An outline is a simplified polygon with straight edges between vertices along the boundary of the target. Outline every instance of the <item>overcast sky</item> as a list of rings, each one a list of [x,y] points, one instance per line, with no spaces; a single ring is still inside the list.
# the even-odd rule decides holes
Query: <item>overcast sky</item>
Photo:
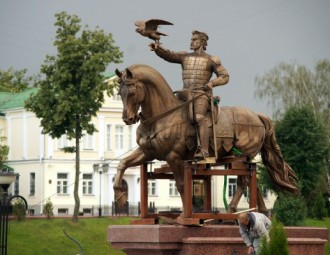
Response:
[[[225,0],[206,0],[202,1],[190,0],[160,0],[24,0],[0,0],[0,69],[6,70],[10,67],[17,69],[27,68],[30,74],[37,74],[47,54],[53,56],[56,52],[53,46],[55,34],[55,14],[62,11],[79,16],[82,20],[81,24],[93,29],[98,26],[107,32],[112,33],[117,45],[124,53],[123,63],[109,65],[108,72],[114,72],[115,68],[123,69],[133,64],[141,63],[153,66],[162,73],[174,90],[182,88],[181,69],[180,65],[169,63],[159,58],[148,49],[149,39],[141,36],[135,32],[134,21],[143,19],[158,18],[172,22],[175,26],[163,26],[159,29],[169,35],[161,40],[164,47],[176,51],[189,51],[191,32],[196,29],[208,33],[209,37],[207,53],[218,56],[230,74],[230,82],[226,85],[215,89],[215,94],[221,96],[221,105],[240,105],[271,115],[272,109],[267,106],[265,102],[254,98],[255,84],[254,80],[256,76],[260,76],[281,62],[291,63],[294,61],[312,68],[319,59],[330,58],[330,0]]]

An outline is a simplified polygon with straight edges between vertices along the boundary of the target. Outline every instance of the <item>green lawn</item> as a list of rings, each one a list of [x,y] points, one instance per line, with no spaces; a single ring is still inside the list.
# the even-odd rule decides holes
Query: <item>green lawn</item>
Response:
[[[131,218],[126,217],[118,218],[111,218],[106,217],[102,218],[80,218],[79,223],[72,223],[70,219],[54,219],[50,220],[42,219],[28,219],[22,222],[12,221],[9,222],[8,240],[8,255],[74,255],[79,254],[80,250],[77,244],[67,238],[64,234],[62,229],[64,227],[68,234],[80,242],[84,250],[84,255],[123,255],[124,253],[112,248],[107,241],[107,229],[109,225],[124,225],[129,224]],[[330,217],[323,221],[306,219],[306,226],[312,226],[327,227],[330,231]],[[325,255],[330,255],[330,244],[326,244]]]
[[[9,221],[8,242],[8,255],[75,255],[80,253],[80,247],[65,236],[63,232],[63,226],[69,235],[80,242],[84,250],[84,255],[123,255],[124,253],[112,248],[107,241],[107,229],[109,225],[118,225],[129,224],[131,218],[81,218],[78,223],[74,223],[69,219],[54,219],[50,220],[44,219],[29,219],[20,222],[14,221]]]

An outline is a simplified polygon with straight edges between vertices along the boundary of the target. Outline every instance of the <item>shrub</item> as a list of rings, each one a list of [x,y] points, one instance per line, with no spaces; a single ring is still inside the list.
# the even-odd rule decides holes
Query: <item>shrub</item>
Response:
[[[52,219],[50,218],[54,215],[53,212],[53,205],[50,199],[48,197],[46,204],[44,206],[43,210],[43,214],[46,215],[47,219]]]
[[[284,194],[280,193],[274,205],[273,212],[275,215],[277,219],[285,225],[290,226],[297,226],[302,225],[306,216],[306,205],[303,198],[300,196],[288,194]]]
[[[272,226],[269,234],[270,238],[269,245],[269,254],[274,255],[289,255],[288,245],[287,240],[287,236],[285,232],[283,224],[280,222],[275,218],[272,221]]]
[[[287,236],[285,232],[283,224],[280,222],[275,218],[273,218],[272,222],[272,226],[270,230],[269,235],[270,240],[268,242],[265,236],[262,238],[260,248],[257,254],[260,255],[289,255],[289,252],[287,240]]]
[[[21,221],[25,219],[26,215],[26,208],[25,203],[21,200],[19,199],[18,201],[17,199],[13,205],[13,212],[14,218],[15,218],[19,221]]]
[[[316,219],[321,220],[323,220],[326,216],[327,218],[327,211],[325,205],[325,200],[321,192],[318,192],[316,196],[315,201],[313,205],[312,211],[312,215],[311,216]]]
[[[263,237],[262,238],[259,250],[257,254],[260,255],[272,255],[269,252],[269,244],[266,237],[265,236]]]

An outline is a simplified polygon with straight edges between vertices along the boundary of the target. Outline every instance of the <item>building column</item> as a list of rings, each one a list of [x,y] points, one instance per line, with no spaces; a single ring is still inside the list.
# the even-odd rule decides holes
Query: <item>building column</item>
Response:
[[[104,150],[105,130],[104,126],[105,118],[104,116],[98,116],[98,146],[97,151],[98,149],[98,155],[99,159],[103,159],[104,157]]]

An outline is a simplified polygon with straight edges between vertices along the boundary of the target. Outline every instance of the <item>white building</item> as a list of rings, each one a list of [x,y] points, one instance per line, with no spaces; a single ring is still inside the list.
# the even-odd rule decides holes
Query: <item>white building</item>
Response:
[[[59,139],[53,139],[49,136],[42,134],[39,120],[35,114],[24,109],[24,101],[37,90],[33,88],[18,94],[0,92],[0,136],[7,138],[6,142],[10,149],[7,165],[13,168],[19,177],[11,188],[12,193],[19,192],[28,202],[30,214],[41,215],[44,205],[49,198],[54,205],[54,215],[65,214],[72,215],[74,206],[74,199],[73,194],[75,171],[75,153],[64,153],[61,148],[74,145],[74,141],[70,141],[64,136]],[[99,111],[96,118],[92,120],[99,132],[92,135],[85,135],[81,141],[81,150],[79,195],[81,202],[80,211],[86,214],[96,214],[101,203],[103,214],[111,214],[112,204],[114,200],[113,181],[119,160],[137,146],[135,141],[136,125],[130,126],[125,125],[121,118],[122,112],[122,103],[119,96],[115,95],[110,98],[106,96],[105,103]],[[160,210],[181,209],[182,205],[174,181],[166,180],[149,181],[148,187],[149,193],[149,201],[154,204]],[[124,183],[127,187],[129,204],[137,207],[140,197],[140,168],[136,167],[125,170]],[[223,177],[216,177],[212,182],[212,200],[214,208],[223,208],[222,194],[223,186]],[[229,201],[236,188],[236,177],[229,177],[226,197]],[[102,164],[107,163],[110,167],[107,173],[100,174],[93,171],[93,164]],[[248,208],[247,198],[242,198],[239,208]],[[270,209],[273,203],[273,196],[265,199],[266,205]]]

